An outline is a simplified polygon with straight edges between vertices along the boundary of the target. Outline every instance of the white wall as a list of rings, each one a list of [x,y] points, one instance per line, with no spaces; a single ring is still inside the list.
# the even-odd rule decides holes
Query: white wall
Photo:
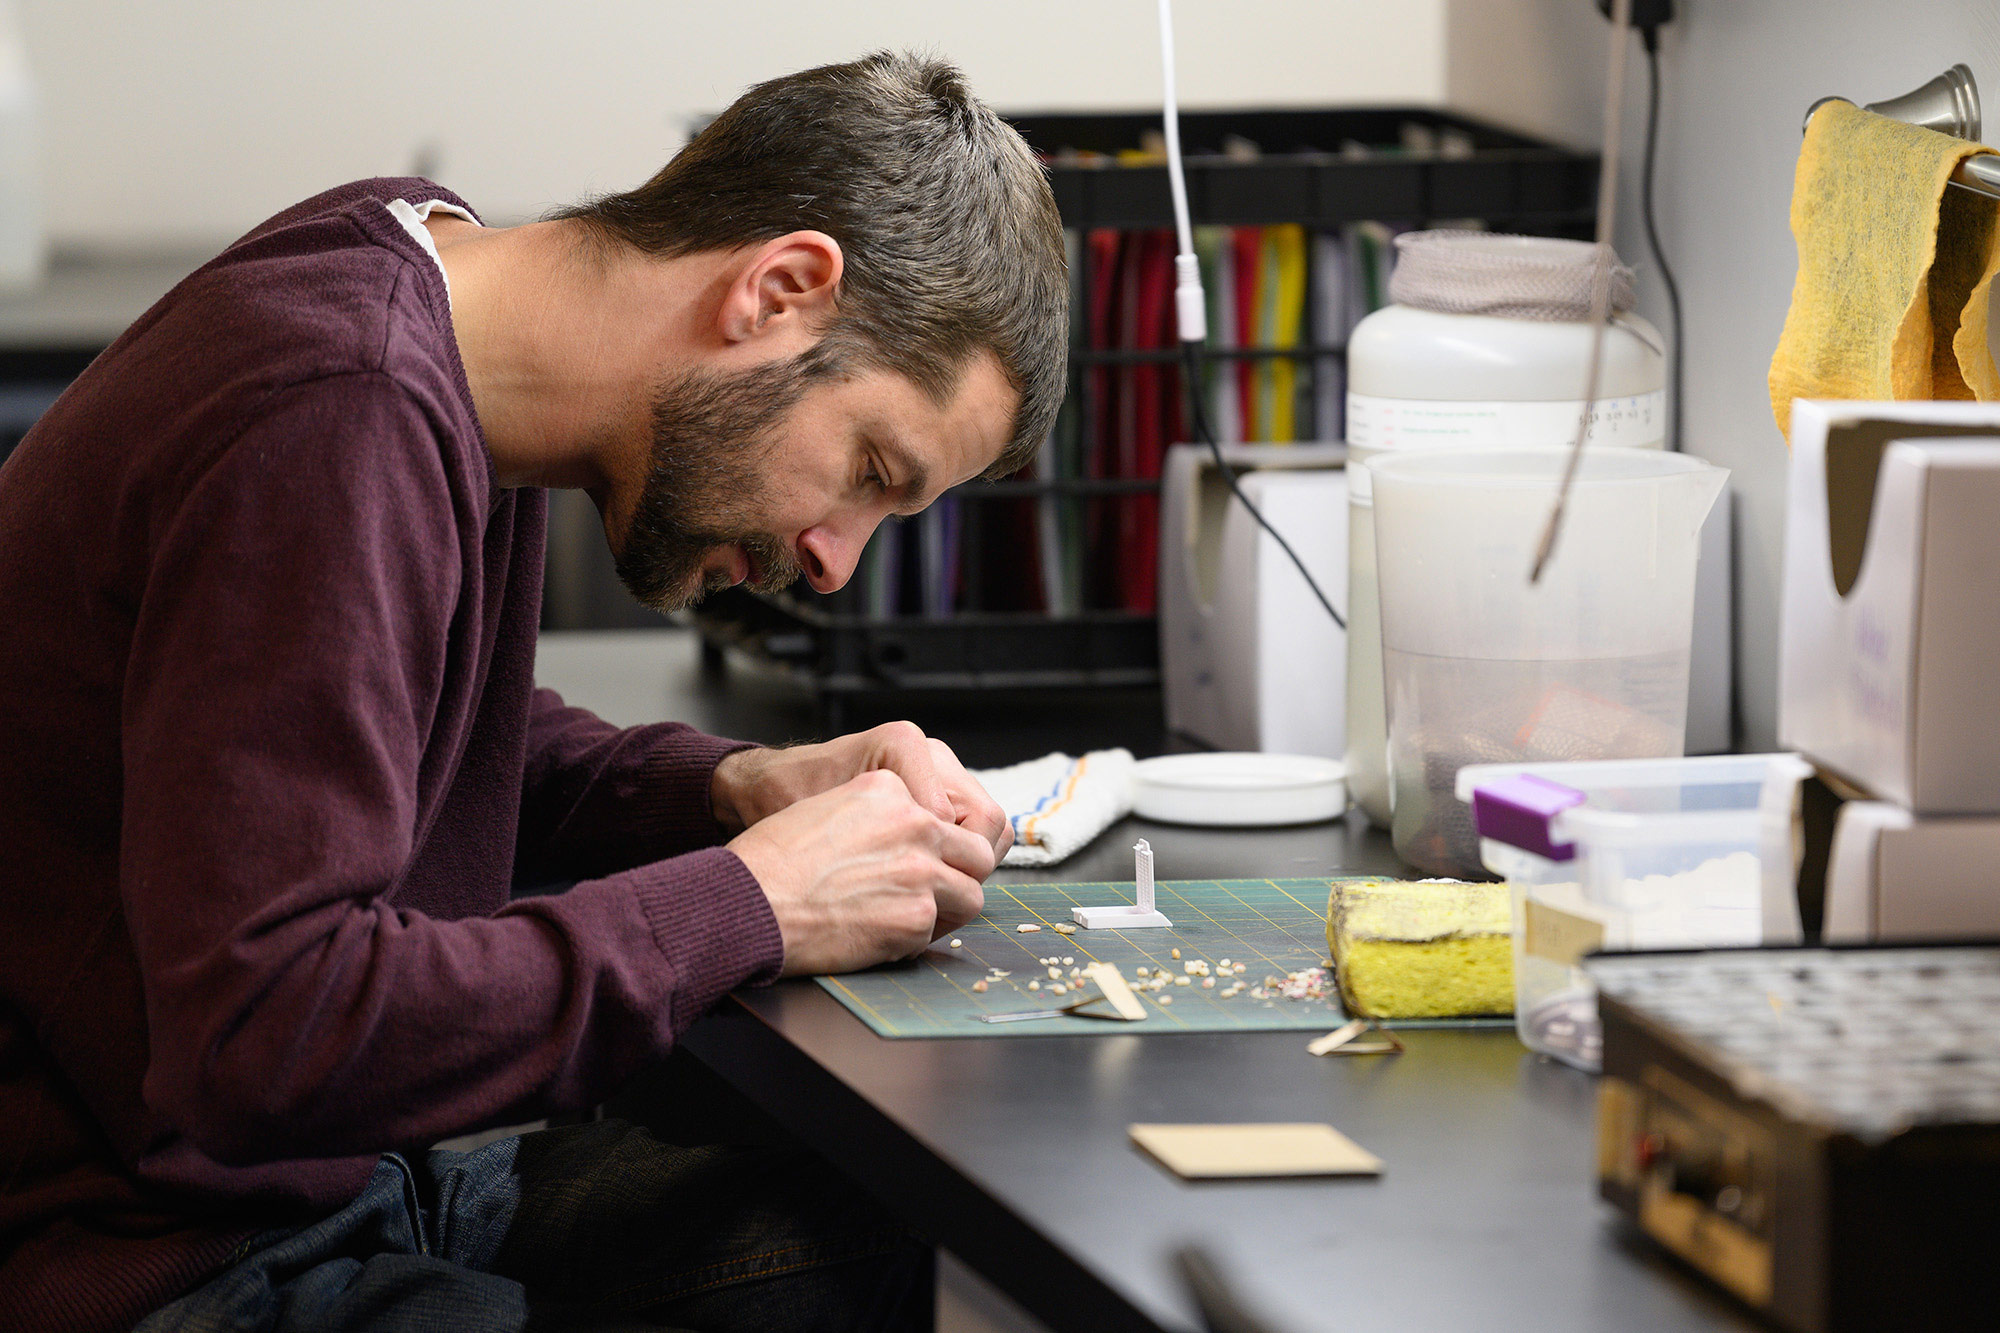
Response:
[[[1787,449],[1771,418],[1765,377],[1789,301],[1797,259],[1787,217],[1804,109],[1819,96],[1837,93],[1864,102],[1899,95],[1962,59],[1992,99],[2000,99],[2000,7],[1987,0],[1680,0],[1678,17],[1662,34],[1662,117],[1655,203],[1663,242],[1680,288],[1686,326],[1684,439],[1689,450],[1730,469],[1737,498],[1737,681],[1746,749],[1775,746],[1777,639]],[[1581,147],[1600,141],[1608,29],[1591,0],[1450,0],[1445,18],[1446,104]],[[1668,313],[1664,287],[1644,243],[1639,211],[1646,75],[1636,41],[1628,65],[1617,248],[1638,273],[1640,311],[1665,328]]]
[[[498,222],[525,218],[591,191],[626,187],[650,175],[680,143],[689,116],[722,108],[749,82],[884,46],[930,48],[961,63],[981,97],[1005,110],[1158,106],[1159,84],[1154,0],[867,0],[735,0],[727,4],[621,0],[216,0],[19,0],[18,9],[45,105],[50,233],[59,245],[209,245],[229,238],[286,204],[347,178],[407,171],[422,151],[436,151],[440,177]],[[1443,95],[1441,0],[1178,0],[1182,97],[1192,106],[1399,102],[1434,105]]]
[[[1744,711],[1750,743],[1761,748],[1775,743],[1776,646],[1786,450],[1771,417],[1766,384],[1769,360],[1782,326],[1797,263],[1787,213],[1805,108],[1822,95],[1839,94],[1860,102],[1885,99],[1908,91],[1958,60],[1970,64],[1988,98],[2000,97],[2000,9],[1989,0],[1779,0],[1747,5],[1733,0],[1699,0],[1684,29],[1668,47],[1665,157],[1659,187],[1667,242],[1680,274],[1688,323],[1686,439],[1695,451],[1734,469],[1744,511],[1739,536],[1739,658],[1745,678]]]
[[[1596,16],[1592,0],[1448,0],[1443,58],[1449,106],[1568,144],[1594,149],[1600,138],[1602,78],[1596,67],[1603,63],[1605,23]]]
[[[1731,469],[1738,496],[1738,665],[1747,747],[1765,749],[1775,743],[1777,629],[1787,451],[1771,417],[1765,378],[1789,302],[1797,257],[1787,218],[1804,111],[1816,98],[1836,93],[1862,103],[1901,95],[1959,60],[1969,64],[1988,100],[1988,142],[2000,111],[2000,7],[1989,0],[1682,0],[1680,18],[1662,34],[1663,110],[1657,201],[1663,242],[1679,283],[1686,320],[1686,443],[1689,450]],[[1593,11],[1591,0],[1525,0],[1514,6],[1456,0],[1450,16],[1449,76],[1454,88],[1477,90],[1525,127],[1587,143],[1597,139],[1605,53],[1601,20],[1580,27],[1566,20]],[[1635,46],[1629,86],[1618,249],[1639,270],[1641,311],[1664,323],[1664,290],[1646,261],[1637,212],[1644,79]],[[1511,7],[1523,14],[1513,40],[1515,89],[1500,69],[1478,78],[1465,68],[1502,42],[1466,14]],[[1539,54],[1521,49],[1529,33]]]
[[[428,145],[437,151],[441,178],[502,222],[645,177],[676,148],[689,115],[722,107],[748,82],[885,45],[930,47],[960,62],[987,101],[1014,110],[1158,105],[1153,0],[866,0],[741,0],[725,5],[629,0],[434,0],[423,6],[394,0],[18,0],[23,30],[44,93],[51,233],[60,245],[213,245],[294,199],[342,179],[405,170]],[[1763,384],[1795,272],[1786,214],[1804,107],[1834,91],[1865,102],[1901,93],[1959,59],[2000,99],[2000,6],[1986,0],[1686,0],[1666,39],[1659,221],[1682,288],[1687,320],[1686,438],[1691,450],[1733,469],[1739,496],[1739,659],[1748,744],[1772,744],[1785,447],[1770,420]],[[1581,145],[1597,141],[1604,43],[1592,0],[1177,0],[1183,96],[1191,106],[1375,103],[1448,104]],[[1639,269],[1642,311],[1664,320],[1662,289],[1645,262],[1635,215],[1642,79],[1635,59],[1628,109],[1620,252]]]

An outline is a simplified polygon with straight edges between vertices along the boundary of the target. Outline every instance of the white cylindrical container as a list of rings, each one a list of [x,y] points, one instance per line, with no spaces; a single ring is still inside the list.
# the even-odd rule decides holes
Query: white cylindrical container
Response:
[[[39,285],[47,267],[38,140],[38,103],[13,0],[0,0],[0,295],[22,293]]]
[[[1561,445],[1574,442],[1593,337],[1588,318],[1594,247],[1583,242],[1460,231],[1431,231],[1400,235],[1389,305],[1358,323],[1348,345],[1347,442],[1350,448],[1347,745],[1350,794],[1373,821],[1386,824],[1391,817],[1372,502],[1365,461],[1384,452],[1412,449]],[[1664,344],[1651,324],[1631,313],[1633,293],[1630,269],[1612,266],[1613,326],[1608,330],[1588,440],[1593,444],[1660,448],[1666,436]]]

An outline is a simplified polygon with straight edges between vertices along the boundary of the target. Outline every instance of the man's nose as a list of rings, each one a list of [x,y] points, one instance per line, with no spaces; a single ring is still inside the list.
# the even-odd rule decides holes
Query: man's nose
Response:
[[[867,541],[877,525],[874,519],[832,520],[813,526],[800,535],[797,544],[798,557],[806,578],[815,590],[822,593],[833,592],[844,586],[851,578]]]

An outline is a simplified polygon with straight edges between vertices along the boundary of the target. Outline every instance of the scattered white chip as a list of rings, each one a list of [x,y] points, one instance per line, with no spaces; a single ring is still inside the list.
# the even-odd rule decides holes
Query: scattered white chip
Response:
[[[1033,923],[1024,923],[1016,926],[1017,933],[1034,933],[1039,932],[1042,928],[1039,924]]]
[[[958,938],[954,938],[949,941],[949,947],[956,949],[962,947],[962,940]]]
[[[972,987],[973,991],[982,993],[988,990],[988,983],[984,978],[975,982]]]

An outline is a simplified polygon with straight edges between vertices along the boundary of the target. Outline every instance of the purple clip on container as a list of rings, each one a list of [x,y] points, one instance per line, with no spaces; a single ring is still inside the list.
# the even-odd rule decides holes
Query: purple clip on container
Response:
[[[1586,802],[1584,792],[1531,774],[1518,774],[1479,784],[1474,790],[1473,809],[1475,827],[1481,837],[1501,841],[1558,863],[1574,859],[1574,844],[1554,842],[1551,827],[1554,818],[1563,811]]]

